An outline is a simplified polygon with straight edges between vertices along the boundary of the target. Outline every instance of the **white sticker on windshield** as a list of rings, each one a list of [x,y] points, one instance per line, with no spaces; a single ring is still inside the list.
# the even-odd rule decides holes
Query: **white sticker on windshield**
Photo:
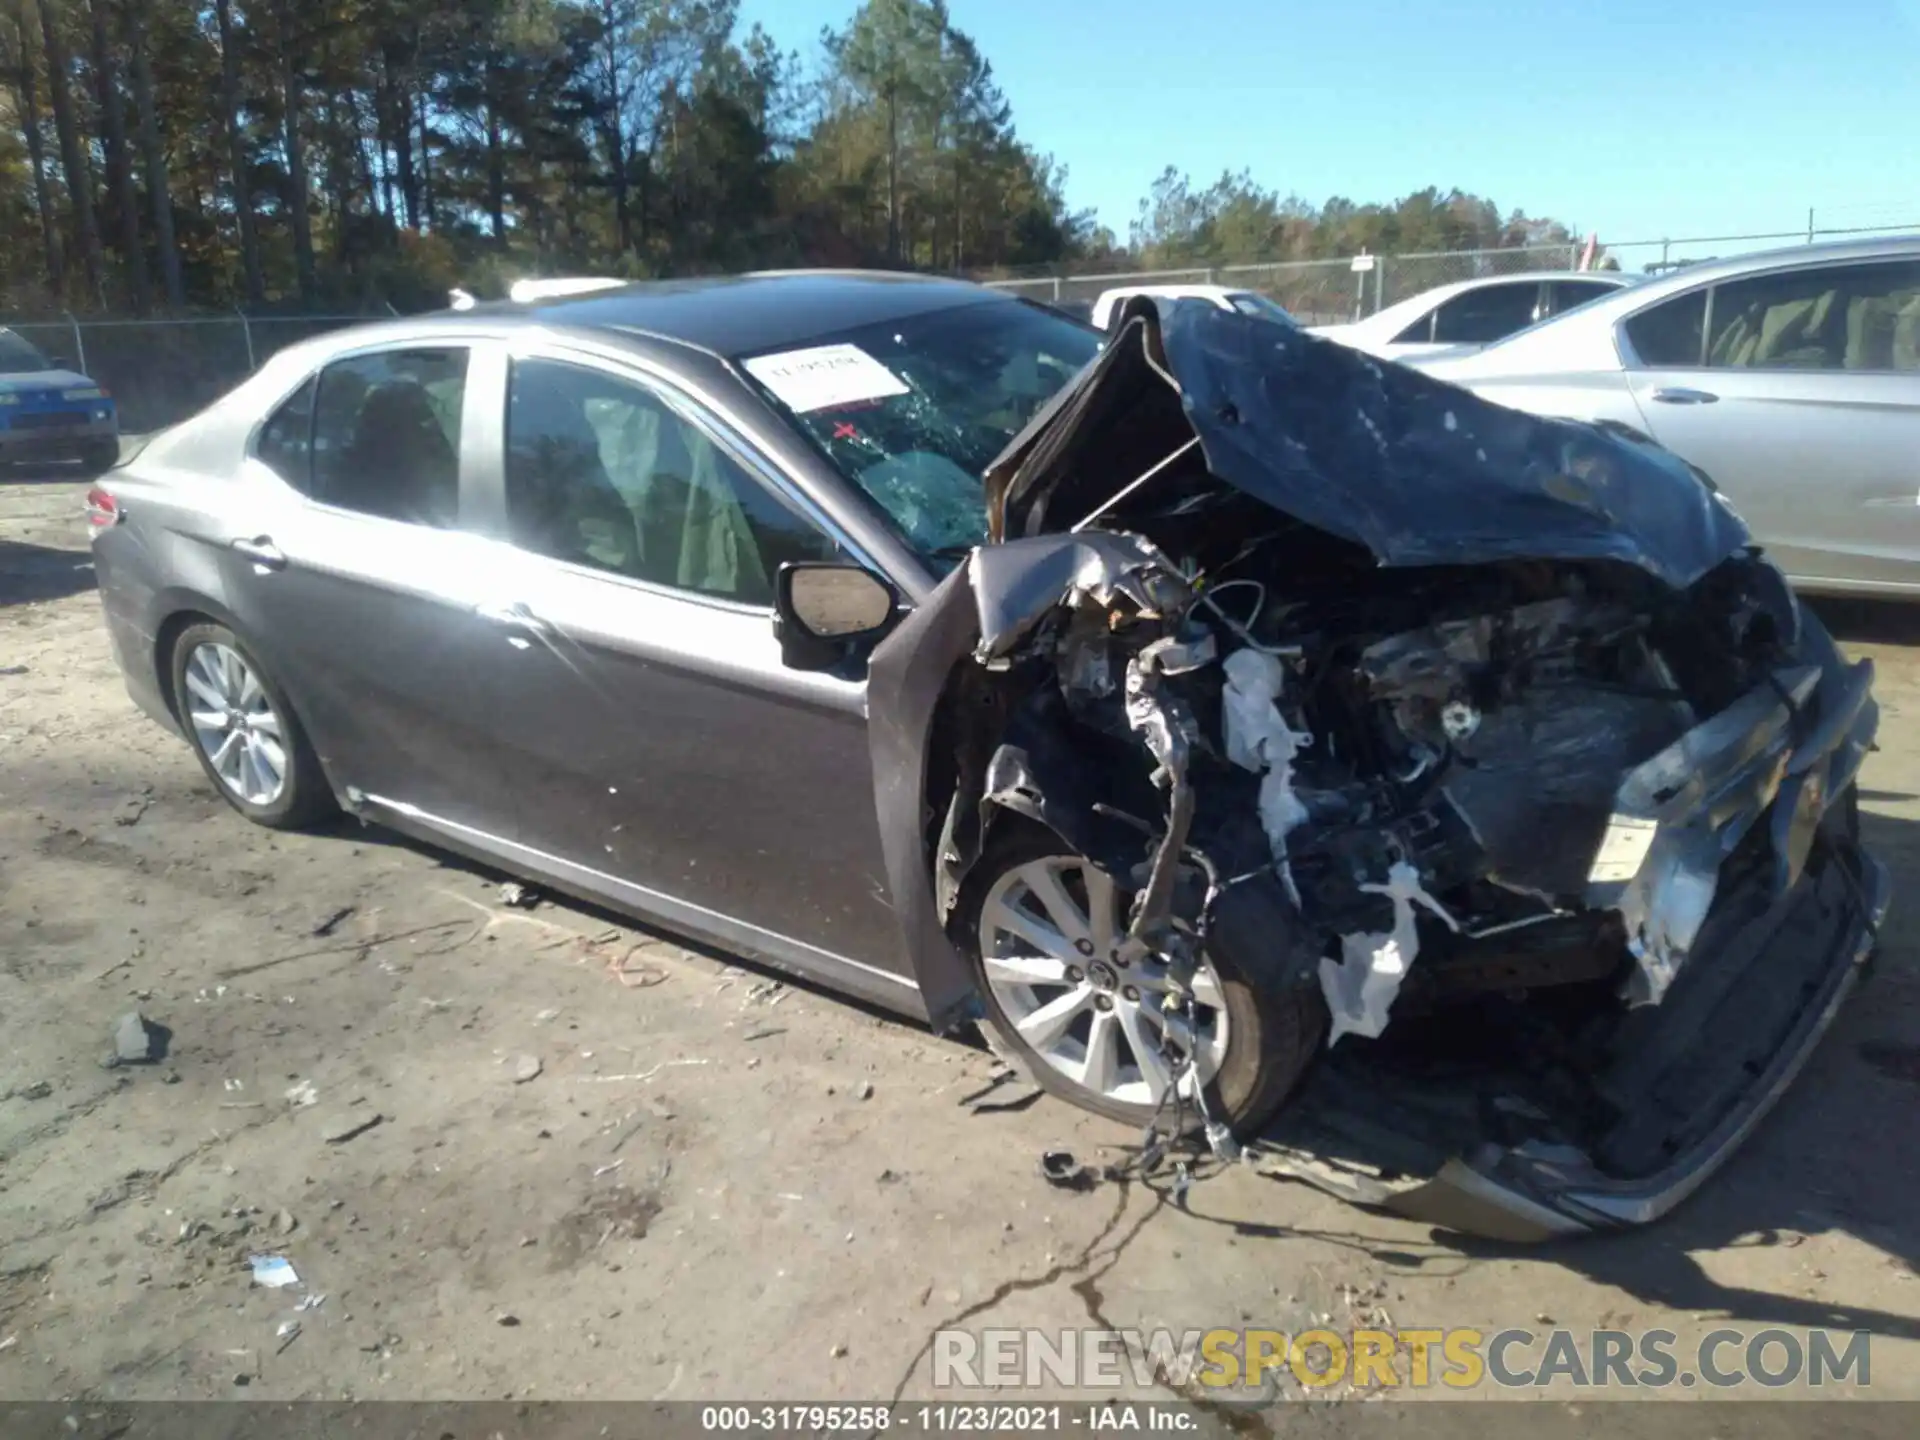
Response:
[[[1659,829],[1656,821],[1614,813],[1610,820],[1589,874],[1589,884],[1627,883],[1637,877]]]
[[[744,362],[746,370],[795,412],[804,413],[910,393],[907,385],[871,355],[853,344],[835,344],[755,357]]]

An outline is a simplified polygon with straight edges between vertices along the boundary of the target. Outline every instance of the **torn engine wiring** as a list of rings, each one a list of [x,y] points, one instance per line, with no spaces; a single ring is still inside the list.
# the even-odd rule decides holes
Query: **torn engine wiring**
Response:
[[[1164,1057],[1175,1074],[1145,1148],[1168,1107],[1197,1106],[1218,1152],[1231,1151],[1229,1130],[1206,1116],[1181,1018],[1219,897],[1239,880],[1271,869],[1282,878],[1302,940],[1269,983],[1319,987],[1331,1018],[1330,1039],[1380,1036],[1398,1004],[1413,1012],[1485,992],[1522,994],[1559,985],[1623,985],[1633,964],[1620,916],[1587,905],[1591,884],[1629,869],[1638,830],[1616,842],[1612,806],[1623,775],[1660,751],[1773,658],[1774,645],[1755,612],[1698,595],[1674,597],[1618,567],[1509,565],[1378,573],[1370,586],[1315,587],[1254,547],[1216,579],[1129,536],[1146,560],[1116,585],[1067,584],[1061,605],[985,661],[1005,674],[1030,730],[1071,729],[1065,753],[1130,740],[1160,807],[1097,805],[1145,836],[1113,877],[1132,899],[1125,945],[1163,958],[1173,979]],[[1027,776],[1025,805],[1040,819],[1043,784]]]

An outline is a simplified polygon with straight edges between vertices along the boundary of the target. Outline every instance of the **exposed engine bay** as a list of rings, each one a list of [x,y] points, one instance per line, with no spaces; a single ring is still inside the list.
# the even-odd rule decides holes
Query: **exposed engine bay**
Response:
[[[1151,808],[1109,783],[1102,827],[1067,825],[1136,897],[1135,938],[1160,947],[1205,935],[1226,894],[1254,877],[1277,875],[1286,896],[1289,969],[1274,965],[1273,984],[1317,983],[1330,1016],[1329,1039],[1381,1036],[1401,999],[1417,1011],[1465,995],[1607,981],[1630,1003],[1658,999],[1691,936],[1631,927],[1626,893],[1651,851],[1658,821],[1617,810],[1622,782],[1780,661],[1779,619],[1755,608],[1703,615],[1618,567],[1497,566],[1445,572],[1381,572],[1322,596],[1288,577],[1284,547],[1253,549],[1211,585],[1135,537],[1082,537],[1088,567],[1106,575],[1123,555],[1119,582],[1081,585],[1009,647],[984,645],[979,656],[1011,719],[983,779],[987,802],[1056,825],[1023,735],[1065,727],[1075,752],[1137,748],[1163,803]],[[943,859],[956,864],[972,828],[956,821]]]
[[[1220,1155],[1263,1133],[1307,1177],[1377,1202],[1451,1172],[1447,1201],[1470,1229],[1537,1234],[1644,1215],[1601,1191],[1650,1181],[1729,1130],[1835,975],[1860,956],[1884,903],[1854,842],[1849,786],[1874,733],[1870,665],[1848,667],[1700,476],[1633,438],[1522,416],[1266,322],[1198,314],[1134,317],[1108,354],[987,473],[998,542],[975,551],[916,635],[921,690],[940,685],[922,787],[933,925],[966,951],[970,878],[1009,826],[1047,832],[1128,897],[1112,962],[1121,976],[1149,957],[1168,968],[1160,1056]],[[1251,1011],[1264,1050],[1260,1083],[1198,1072],[1194,989],[1205,966],[1277,1007]],[[1774,966],[1772,1006],[1726,1034],[1733,993]],[[1803,923],[1840,937],[1806,942],[1799,976],[1762,943]],[[876,666],[876,700],[910,691],[906,667]],[[1731,1069],[1682,1073],[1681,1056],[1717,1045]],[[1493,1222],[1483,1192],[1503,1165]]]

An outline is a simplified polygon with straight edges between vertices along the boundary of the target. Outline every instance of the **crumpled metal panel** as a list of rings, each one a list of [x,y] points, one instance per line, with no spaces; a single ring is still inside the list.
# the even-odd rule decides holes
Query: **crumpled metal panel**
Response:
[[[1090,531],[1078,534],[1048,535],[975,549],[968,562],[968,576],[975,594],[980,641],[975,655],[984,662],[1007,655],[1041,619],[1063,604],[1071,608],[1085,599],[1103,608],[1124,597],[1142,615],[1182,610],[1192,597],[1171,562],[1148,540],[1133,534]]]
[[[1147,415],[1172,390],[1215,478],[1331,535],[1360,543],[1386,565],[1477,564],[1509,559],[1612,560],[1630,563],[1682,589],[1751,542],[1743,522],[1685,461],[1620,429],[1538,417],[1493,404],[1455,386],[1289,327],[1197,304],[1178,304],[1163,328],[1153,315],[1136,314],[1095,363],[987,471],[997,534],[1023,535],[1072,523],[1098,507],[1185,438],[1166,419],[1138,429],[1153,445],[1135,450],[1131,464],[1088,464],[1100,427],[1112,428],[1116,414]],[[1170,503],[1192,478],[1169,473],[1141,493]]]

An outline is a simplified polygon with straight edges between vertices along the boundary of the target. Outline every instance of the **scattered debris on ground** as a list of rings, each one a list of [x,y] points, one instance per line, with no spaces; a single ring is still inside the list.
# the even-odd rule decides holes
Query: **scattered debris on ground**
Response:
[[[356,913],[357,907],[353,905],[346,905],[335,910],[312,927],[308,934],[313,938],[325,938],[333,935],[339,925]]]
[[[541,1075],[544,1065],[538,1057],[528,1054],[523,1054],[516,1057],[513,1064],[512,1079],[515,1084],[526,1084]]]
[[[249,1257],[253,1283],[265,1288],[278,1289],[298,1285],[301,1281],[293,1266],[285,1257],[274,1255],[254,1255]]]
[[[1072,1152],[1063,1150],[1049,1150],[1040,1156],[1040,1168],[1043,1178],[1054,1187],[1075,1191],[1088,1191],[1095,1187],[1096,1176],[1092,1169],[1078,1161]]]
[[[322,1133],[323,1140],[330,1144],[341,1144],[353,1139],[381,1124],[385,1117],[378,1113],[370,1113],[358,1117],[348,1116],[332,1122]]]
[[[155,1029],[139,1011],[132,1011],[121,1017],[116,1023],[113,1033],[113,1050],[103,1063],[106,1069],[122,1065],[145,1064],[162,1057],[164,1052]]]

